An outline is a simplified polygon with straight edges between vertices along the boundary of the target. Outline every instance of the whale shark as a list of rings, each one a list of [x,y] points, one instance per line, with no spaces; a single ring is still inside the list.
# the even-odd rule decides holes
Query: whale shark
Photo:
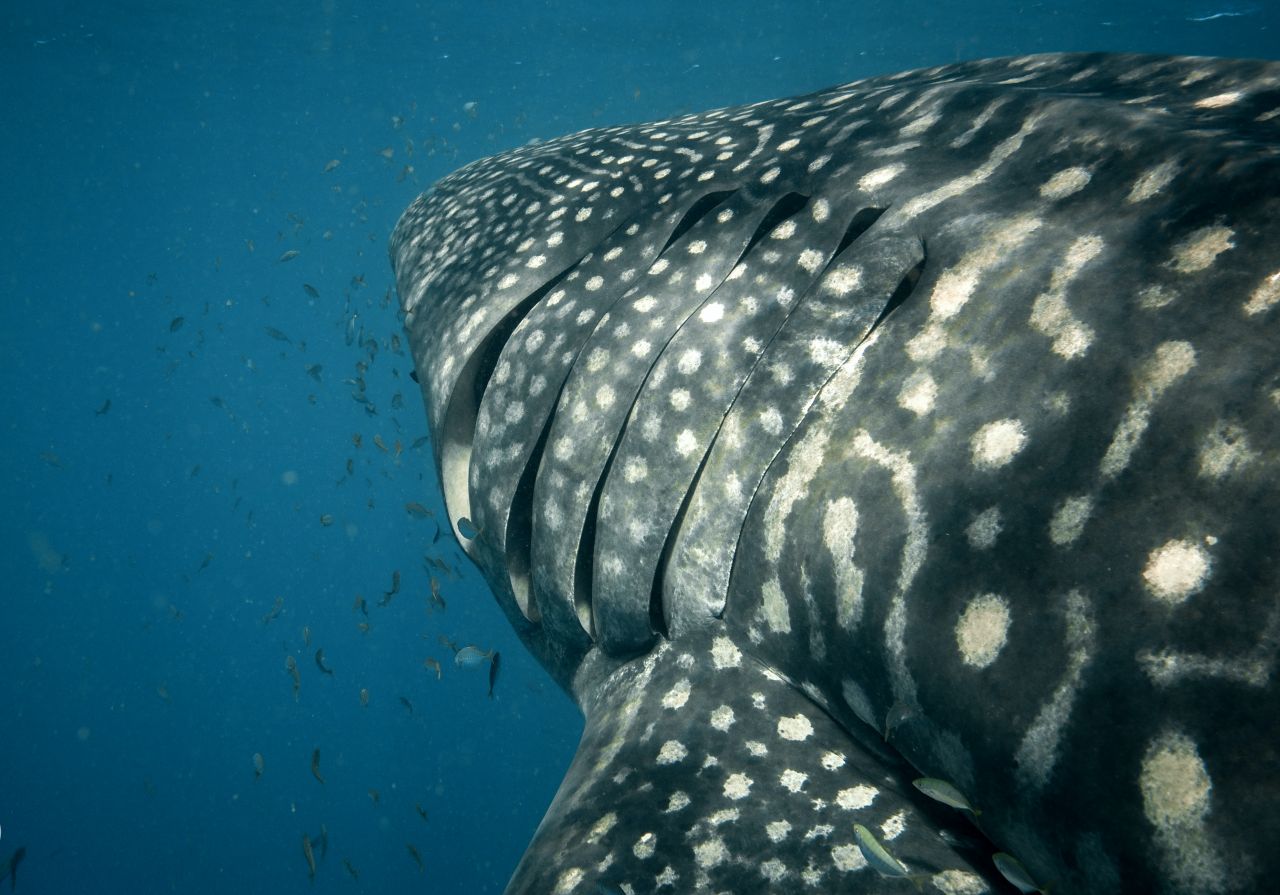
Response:
[[[1273,891],[1280,872],[1280,346],[1280,62],[1138,55],[1052,54],[967,62],[863,80],[814,93],[536,142],[470,164],[439,181],[402,213],[389,250],[430,428],[435,466],[454,532],[527,648],[583,710],[585,728],[569,770],[508,885],[507,893],[882,892],[1228,893]]]

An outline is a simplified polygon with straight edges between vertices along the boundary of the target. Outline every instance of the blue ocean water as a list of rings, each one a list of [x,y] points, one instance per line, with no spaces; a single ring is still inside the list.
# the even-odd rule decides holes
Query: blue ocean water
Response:
[[[807,91],[856,78],[967,58],[1061,50],[1112,50],[1269,57],[1280,55],[1280,12],[1273,3],[821,2],[406,2],[58,2],[0,11],[3,306],[0,340],[4,430],[0,453],[0,863],[25,846],[16,892],[500,892],[555,791],[582,727],[576,708],[527,655],[447,533],[433,539],[442,512],[420,396],[404,349],[385,245],[400,210],[436,179],[468,161],[537,138]],[[443,639],[500,651],[504,661],[492,700],[485,669],[457,668]],[[314,841],[318,866],[310,882],[302,836]],[[430,577],[436,577],[446,608],[431,608]],[[297,698],[286,657],[298,667]]]

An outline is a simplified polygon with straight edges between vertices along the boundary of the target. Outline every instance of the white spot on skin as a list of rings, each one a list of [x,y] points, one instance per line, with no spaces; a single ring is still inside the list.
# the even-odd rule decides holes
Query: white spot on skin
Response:
[[[846,759],[844,755],[836,752],[828,752],[823,754],[821,761],[823,768],[829,771],[833,771],[837,770],[845,765]]]
[[[635,857],[640,860],[646,860],[650,858],[654,855],[656,848],[656,836],[651,832],[646,832],[639,838],[633,846],[632,851]]]
[[[785,634],[790,632],[789,604],[778,579],[772,578],[762,584],[762,608],[766,622],[773,633],[778,634]]]
[[[1187,274],[1201,271],[1211,266],[1219,255],[1234,247],[1234,232],[1228,227],[1217,225],[1202,228],[1190,234],[1174,246],[1169,264],[1177,273]]]
[[[680,411],[686,411],[691,402],[691,395],[689,391],[685,389],[673,389],[669,396],[669,402],[673,409]]]
[[[832,847],[831,854],[833,863],[837,870],[844,872],[850,872],[860,870],[868,866],[866,859],[861,850],[856,844],[844,844]]]
[[[705,323],[714,323],[720,321],[724,315],[724,304],[717,302],[712,302],[703,307],[699,313],[699,319]]]
[[[841,790],[836,797],[836,805],[845,811],[858,810],[868,807],[873,803],[879,792],[875,787],[863,783],[855,786]]]
[[[863,607],[862,593],[864,581],[864,572],[854,564],[854,538],[857,532],[858,514],[856,507],[851,499],[845,497],[828,503],[823,518],[823,542],[831,557],[835,577],[836,593],[837,622],[843,630],[852,630],[861,618]]]
[[[1275,305],[1280,301],[1280,270],[1267,276],[1251,295],[1243,307],[1244,314],[1251,316],[1265,312]]]
[[[664,743],[660,749],[656,759],[658,764],[665,765],[676,763],[684,759],[688,755],[687,748],[680,742],[675,740],[671,740]]]
[[[855,266],[842,264],[828,271],[822,280],[822,288],[826,291],[838,296],[847,296],[860,286],[862,278],[862,268]]]
[[[1203,588],[1208,579],[1212,564],[1211,557],[1201,544],[1187,540],[1171,540],[1151,553],[1143,573],[1143,578],[1148,590],[1153,596],[1170,605],[1179,604]]]
[[[1095,336],[1094,331],[1073,316],[1066,300],[1067,290],[1084,266],[1100,254],[1104,246],[1102,239],[1093,235],[1077,238],[1068,249],[1063,261],[1053,272],[1049,290],[1036,298],[1030,319],[1033,328],[1053,340],[1052,351],[1066,359],[1075,359],[1087,351]]]
[[[796,715],[779,719],[777,726],[778,735],[784,739],[791,741],[803,741],[813,734],[814,730],[811,722],[803,715]]]
[[[693,846],[693,854],[698,866],[705,870],[718,865],[728,859],[729,854],[724,842],[718,836]]]
[[[687,679],[683,679],[678,682],[663,696],[662,704],[665,708],[672,709],[678,709],[683,707],[687,703],[691,690],[691,682]]]
[[[937,398],[938,390],[937,384],[931,375],[926,371],[920,370],[908,377],[897,397],[897,402],[899,406],[919,416],[924,416],[933,410]]]
[[[738,773],[729,775],[724,784],[723,791],[724,796],[733,800],[739,800],[746,797],[750,793],[750,789],[754,781],[744,774]]]
[[[792,769],[786,769],[779,778],[779,782],[782,787],[793,793],[799,792],[807,781],[808,775]]]
[[[1008,464],[1025,446],[1027,438],[1023,424],[1017,419],[1005,419],[988,423],[976,432],[971,441],[972,462],[976,468],[984,470],[996,469]]]
[[[895,839],[905,831],[906,827],[906,816],[904,811],[899,811],[887,819],[882,823],[880,828],[882,837],[885,841],[891,841]]]
[[[713,728],[722,732],[727,732],[735,721],[735,716],[731,707],[722,705],[713,711],[710,717],[710,723]]]
[[[995,543],[1002,529],[1001,513],[998,507],[992,506],[978,514],[966,529],[966,536],[970,544],[974,549],[983,550],[990,549]]]
[[[1234,104],[1240,101],[1244,95],[1241,91],[1230,91],[1224,93],[1202,98],[1194,103],[1197,108],[1208,109],[1213,109],[1226,107]]]
[[[568,868],[561,873],[557,880],[553,891],[555,895],[568,895],[573,892],[585,877],[585,872],[580,868]]]
[[[1180,890],[1207,893],[1224,891],[1229,881],[1222,858],[1223,849],[1211,839],[1205,823],[1209,811],[1212,783],[1195,743],[1180,732],[1166,732],[1151,742],[1144,756],[1139,780],[1145,815],[1155,828],[1155,839],[1161,848],[1163,869],[1175,882]]]
[[[712,647],[712,654],[713,664],[716,669],[733,668],[739,667],[741,663],[741,653],[737,646],[728,637],[717,637],[714,641]]]
[[[609,812],[603,816],[593,825],[586,838],[587,843],[596,844],[616,825],[619,816],[614,812]]]
[[[664,810],[665,813],[675,813],[681,811],[690,804],[691,800],[687,794],[681,791],[677,791],[670,796],[667,807]]]
[[[791,825],[786,819],[769,822],[765,828],[766,834],[771,842],[778,843],[784,840],[792,829]]]
[[[1258,455],[1250,449],[1246,431],[1238,425],[1221,423],[1212,428],[1205,436],[1201,443],[1199,457],[1200,475],[1212,479],[1219,479],[1238,471],[1257,459]]]
[[[1177,163],[1170,161],[1165,161],[1144,172],[1135,183],[1129,194],[1125,201],[1132,204],[1144,201],[1160,193],[1172,181],[1179,171]]]
[[[1146,430],[1153,405],[1173,383],[1191,370],[1196,362],[1195,351],[1189,343],[1180,341],[1160,344],[1151,358],[1144,363],[1140,371],[1134,399],[1127,408],[1101,463],[1100,473],[1104,479],[1113,478],[1127,467],[1133,452]]]
[[[648,472],[646,462],[641,458],[629,458],[624,467],[623,471],[625,480],[629,483],[633,484],[643,480],[647,477]]]
[[[957,622],[955,629],[956,642],[962,659],[966,664],[979,669],[989,666],[998,656],[1006,641],[1010,618],[1006,600],[994,594],[984,594],[970,601]]]
[[[1050,540],[1057,546],[1066,546],[1074,542],[1080,536],[1093,508],[1093,498],[1086,494],[1065,499],[1056,509],[1049,525]]]
[[[677,436],[675,446],[677,453],[681,456],[687,456],[693,452],[698,446],[697,438],[691,430],[685,429],[680,432]]]
[[[963,870],[950,869],[932,875],[929,881],[931,886],[937,889],[945,895],[986,895],[991,891],[985,880],[975,874]]]
[[[677,368],[679,372],[685,375],[690,375],[698,370],[701,364],[702,357],[700,352],[695,349],[688,349],[681,354],[677,361]]]
[[[694,286],[695,290],[699,292],[708,292],[714,285],[714,280],[709,274],[701,274],[696,278]]]
[[[767,880],[772,883],[780,883],[789,873],[787,867],[779,860],[775,858],[766,861],[760,865],[760,873]]]
[[[1040,195],[1046,199],[1057,200],[1078,192],[1086,186],[1091,179],[1091,173],[1083,167],[1072,167],[1056,173],[1040,188]]]
[[[864,191],[870,192],[886,184],[894,179],[906,169],[904,164],[894,164],[873,170],[863,175],[858,182],[858,188]]]

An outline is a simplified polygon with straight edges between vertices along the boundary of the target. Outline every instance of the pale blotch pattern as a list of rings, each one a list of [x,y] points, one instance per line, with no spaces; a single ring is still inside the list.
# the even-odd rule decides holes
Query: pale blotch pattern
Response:
[[[1040,189],[1040,195],[1045,198],[1053,200],[1061,199],[1080,191],[1091,181],[1091,173],[1085,168],[1077,166],[1060,171],[1053,175]]]
[[[986,895],[990,890],[985,880],[975,874],[965,871],[954,869],[950,869],[932,875],[929,881],[931,886],[937,889],[945,895]]]
[[[1104,479],[1112,478],[1127,467],[1133,452],[1147,429],[1153,406],[1172,384],[1185,375],[1194,367],[1196,360],[1195,352],[1190,343],[1183,341],[1169,341],[1158,346],[1150,359],[1142,365],[1133,401],[1129,405],[1101,461],[1100,472]]]
[[[1234,233],[1229,227],[1215,225],[1202,228],[1192,233],[1174,246],[1169,264],[1177,273],[1187,274],[1202,271],[1213,265],[1218,256],[1234,247]]]
[[[732,708],[726,705],[722,705],[713,711],[710,717],[710,722],[713,728],[720,731],[725,732],[732,726],[736,719]]]
[[[722,863],[728,859],[729,853],[724,841],[718,837],[713,837],[694,846],[693,851],[694,859],[700,868],[709,869]]]
[[[846,762],[846,757],[842,754],[829,751],[824,753],[821,759],[821,764],[823,768],[829,771],[834,771],[844,766]]]
[[[1212,564],[1211,557],[1201,544],[1188,540],[1171,540],[1152,552],[1143,571],[1143,579],[1148,591],[1156,598],[1170,605],[1179,604],[1203,588],[1208,579]]]
[[[810,737],[814,731],[812,724],[803,714],[780,718],[777,724],[778,735],[785,740],[794,741],[803,741]]]
[[[1066,597],[1066,644],[1068,667],[1062,679],[1025,734],[1015,756],[1018,782],[1024,786],[1042,788],[1048,783],[1057,761],[1062,733],[1066,727],[1081,684],[1084,669],[1092,656],[1095,634],[1089,605],[1082,593],[1072,590]]]
[[[919,416],[923,416],[931,412],[934,408],[938,393],[937,383],[927,371],[921,370],[909,376],[897,398],[899,406]]]
[[[777,578],[773,578],[764,582],[762,586],[762,608],[765,620],[772,632],[776,634],[785,634],[790,632],[790,604]]]
[[[1087,351],[1095,336],[1092,329],[1074,317],[1067,303],[1066,292],[1085,265],[1101,254],[1104,244],[1101,238],[1090,235],[1078,238],[1071,244],[1062,263],[1054,269],[1048,291],[1035,299],[1030,320],[1033,329],[1052,339],[1054,353],[1068,360],[1079,357]]]
[[[775,843],[781,842],[785,839],[792,829],[791,825],[786,819],[769,822],[765,828],[766,834],[770,840]]]
[[[801,790],[808,779],[808,775],[804,773],[788,768],[780,775],[779,782],[782,787],[793,793],[797,793]]]
[[[843,810],[848,811],[863,809],[871,805],[880,792],[874,787],[864,783],[839,791],[836,797],[836,805]]]
[[[580,868],[575,867],[564,870],[558,878],[553,891],[555,895],[567,895],[575,890],[585,877],[585,872]]]
[[[846,296],[859,287],[862,279],[862,271],[860,267],[842,264],[827,272],[822,281],[822,288],[826,291],[838,296]]]
[[[665,708],[672,709],[678,709],[684,706],[689,698],[691,690],[691,682],[687,679],[683,679],[678,682],[663,696],[662,704]]]
[[[750,755],[756,758],[764,757],[768,753],[768,749],[766,745],[758,741],[747,741],[744,746]]]
[[[892,815],[882,823],[880,828],[882,836],[885,841],[891,841],[895,839],[906,830],[906,816],[905,811],[899,811]]]
[[[1027,436],[1022,422],[1015,419],[1003,419],[986,424],[975,433],[971,440],[971,452],[973,465],[980,470],[992,470],[1007,465],[1020,452],[1027,442]]]
[[[646,860],[652,857],[656,850],[656,836],[651,832],[646,832],[636,841],[632,848],[633,853],[637,859]]]
[[[766,861],[760,865],[760,873],[767,880],[772,883],[780,883],[789,873],[787,867],[778,859],[774,858]]]
[[[737,646],[728,637],[717,637],[714,641],[712,647],[712,654],[713,664],[716,669],[733,668],[738,667],[741,662],[741,653]]]
[[[849,631],[856,626],[862,615],[864,574],[854,563],[854,540],[858,524],[858,512],[851,498],[844,497],[827,504],[823,519],[823,541],[831,557],[835,576],[837,621],[841,628]]]
[[[676,763],[684,759],[688,754],[687,748],[679,741],[671,740],[664,743],[660,749],[656,760],[659,765],[667,765]]]
[[[1209,812],[1212,783],[1195,743],[1182,732],[1166,731],[1151,742],[1143,758],[1139,781],[1145,815],[1155,829],[1155,838],[1161,849],[1164,869],[1185,891],[1212,893],[1225,890],[1229,881],[1223,861],[1222,849],[1211,840],[1205,822]]]
[[[905,170],[906,166],[900,163],[886,166],[873,170],[863,175],[858,182],[859,189],[866,191],[872,191],[886,184],[894,179]]]
[[[981,669],[993,663],[1006,642],[1010,619],[1007,601],[995,594],[984,594],[970,601],[961,615],[955,627],[956,642],[962,659],[966,664]]]
[[[618,818],[616,812],[608,812],[597,821],[588,833],[586,841],[592,844],[598,843],[617,824]]]
[[[723,794],[728,798],[734,800],[739,800],[746,797],[750,793],[750,789],[754,781],[743,773],[736,773],[730,775],[725,781],[723,789]]]
[[[856,844],[842,844],[832,848],[831,853],[833,862],[837,870],[844,872],[850,872],[859,870],[868,866],[866,859],[861,850]]]
[[[1280,270],[1267,276],[1251,295],[1243,307],[1244,314],[1251,316],[1266,312],[1280,301]]]
[[[687,807],[691,802],[690,797],[682,791],[677,791],[670,796],[667,807],[664,809],[665,813],[675,813],[680,811]]]
[[[1160,193],[1172,181],[1179,171],[1179,167],[1175,161],[1165,161],[1146,171],[1138,178],[1129,194],[1125,201],[1132,204],[1144,201]]]
[[[1094,500],[1089,494],[1066,498],[1056,509],[1050,521],[1050,539],[1055,545],[1066,546],[1077,540],[1083,531],[1092,511]]]
[[[1258,454],[1250,448],[1247,434],[1243,428],[1234,424],[1220,423],[1207,432],[1201,443],[1199,454],[1199,467],[1200,475],[1213,479],[1220,479],[1236,472],[1258,459]]]
[[[985,509],[975,517],[966,529],[966,536],[970,544],[974,549],[983,550],[989,549],[995,544],[1002,529],[1001,513],[998,507],[994,506]]]

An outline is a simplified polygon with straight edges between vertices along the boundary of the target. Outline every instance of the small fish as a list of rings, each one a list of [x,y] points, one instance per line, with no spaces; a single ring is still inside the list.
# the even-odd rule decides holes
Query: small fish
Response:
[[[400,696],[399,699],[402,705],[408,710],[409,714],[413,715],[413,706],[410,700],[404,696]]]
[[[197,571],[202,571],[208,567],[215,555],[211,553],[206,553]]]
[[[360,433],[353,433],[352,438],[352,442],[354,446],[358,449],[362,446],[362,437]]]
[[[427,812],[419,803],[415,803],[415,809],[425,823],[428,819],[428,815]]]
[[[375,434],[373,437],[373,441],[376,447],[385,453],[389,450],[379,434]]]
[[[319,748],[315,748],[313,752],[311,763],[311,771],[313,775],[321,784],[326,783],[320,771],[320,752]]]
[[[346,325],[345,338],[345,344],[349,346],[353,345],[355,341],[358,313],[356,313],[349,318]]]
[[[174,334],[182,328],[185,322],[185,318],[183,316],[179,316],[172,319],[169,326],[169,331]]]
[[[860,824],[854,824],[855,841],[867,862],[883,877],[911,879],[912,877],[907,867],[884,848],[867,827]]]
[[[913,719],[914,711],[909,705],[903,702],[895,702],[890,708],[886,715],[884,737],[887,743],[895,728]]]
[[[421,449],[424,446],[429,442],[429,435],[423,435],[414,440],[410,445],[410,449],[415,450]]]
[[[326,163],[324,167],[324,173],[328,173],[331,172],[340,166],[341,162],[340,160],[335,158]]]
[[[417,865],[420,873],[425,873],[425,867],[421,856],[416,848],[411,843],[406,843],[406,847],[409,853]]]
[[[327,856],[328,842],[328,835],[327,826],[322,822],[319,839],[320,851],[320,857],[322,861]]]
[[[494,689],[498,676],[500,664],[500,653],[494,650],[490,664],[488,683],[488,696],[491,700],[494,695]]]
[[[275,340],[291,344],[293,344],[289,336],[280,330],[273,327],[268,326],[264,328],[264,332],[271,338]]]
[[[307,295],[313,298],[319,298],[321,293],[312,285],[307,283],[303,283],[302,288]]]
[[[251,254],[255,252],[255,245],[252,239],[245,239],[247,251]]]
[[[981,812],[973,807],[962,793],[954,786],[948,782],[937,778],[920,778],[913,781],[913,785],[921,792],[932,799],[957,809],[972,812],[975,816],[979,816]]]
[[[425,667],[434,672],[438,680],[442,679],[442,667],[438,661],[433,658],[429,657],[424,660],[424,667]]]
[[[394,147],[388,146],[380,150],[378,154],[387,160],[391,160],[394,156],[395,151]]]
[[[323,648],[316,650],[315,658],[315,662],[321,672],[333,676],[333,670],[327,666],[324,661],[324,657]]]
[[[379,804],[380,800],[380,793],[377,789],[371,788],[367,790],[372,803],[375,805]]]
[[[1025,895],[1045,891],[1032,878],[1020,861],[1008,853],[1000,852],[993,855],[992,859],[996,868],[1007,881]]]
[[[278,263],[284,263],[292,260],[300,255],[300,251],[295,249],[291,249],[282,253],[278,259]]]
[[[334,521],[334,516],[331,514],[322,514],[319,518],[320,523],[324,528],[332,525]]]
[[[104,403],[95,413],[96,416],[104,416],[110,409],[112,403],[110,399],[106,399]]]
[[[254,778],[256,782],[263,774],[264,770],[264,759],[261,753],[253,753],[252,760],[254,771]]]
[[[17,868],[25,856],[26,851],[25,847],[18,847],[4,865],[0,865],[0,877],[8,875],[11,885],[11,891],[16,890],[16,874]]]
[[[224,400],[218,396],[214,396],[210,398],[210,402],[217,408],[225,410],[227,405]]]
[[[455,654],[455,666],[466,668],[475,668],[491,661],[494,651],[485,651],[474,645],[469,645],[461,648]]]
[[[367,617],[368,615],[367,604],[365,598],[361,595],[357,594],[352,608],[359,611]]]
[[[371,625],[368,621],[363,621],[357,624],[358,631],[359,629],[362,634],[368,634],[371,629]]]
[[[420,503],[416,502],[409,502],[405,504],[405,510],[411,517],[423,519],[433,516],[433,512]]]
[[[391,589],[384,593],[384,600],[379,605],[386,605],[394,595],[399,593],[401,581],[401,574],[399,570],[393,570]]]
[[[441,594],[441,588],[439,580],[434,576],[430,576],[430,602],[428,608],[430,610],[438,608],[442,611],[446,610],[446,603]]]
[[[323,369],[323,365],[319,364],[313,364],[305,366],[305,373],[318,382],[322,382],[321,373]]]
[[[346,471],[348,476],[354,475],[354,462],[353,458],[348,458],[346,462]]]
[[[368,707],[370,700],[370,695],[367,688],[362,688],[359,692],[359,699],[362,707]]]
[[[300,686],[300,674],[295,660],[292,655],[288,655],[285,662],[286,668],[292,679],[295,702],[299,700]]]
[[[302,836],[302,847],[304,856],[308,867],[309,879],[314,881],[316,870],[316,861],[312,843],[308,835],[304,833]]]
[[[344,866],[353,879],[358,879],[359,875],[356,869],[348,859],[344,858],[343,861]]]
[[[311,628],[305,624],[302,631],[304,642],[304,648],[309,648],[311,640]]]
[[[276,597],[271,610],[262,618],[263,625],[267,625],[281,614],[283,608],[284,598],[281,596]]]
[[[477,527],[467,517],[460,517],[456,523],[458,532],[468,540],[474,540],[481,534],[482,529]]]

